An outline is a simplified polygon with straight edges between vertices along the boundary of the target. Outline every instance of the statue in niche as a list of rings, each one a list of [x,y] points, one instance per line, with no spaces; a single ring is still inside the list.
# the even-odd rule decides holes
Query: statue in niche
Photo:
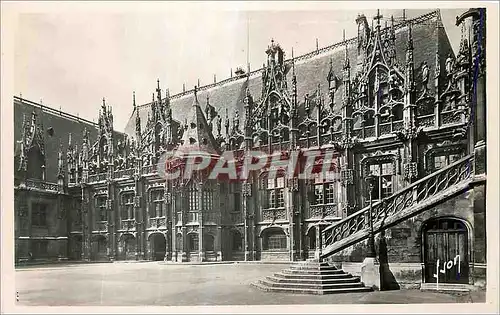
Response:
[[[427,89],[427,86],[429,78],[429,69],[426,61],[424,61],[421,68],[422,74],[422,83],[424,91],[428,90]]]
[[[449,54],[445,62],[445,67],[447,75],[448,76],[452,76],[454,68],[454,62],[452,57],[451,54]]]
[[[62,146],[58,153],[58,164],[59,170],[63,170],[63,161]]]
[[[217,114],[217,122],[216,120],[217,126],[217,134],[220,135],[221,135],[222,123],[222,119],[219,114],[218,116]]]
[[[239,114],[237,109],[235,112],[235,115],[233,119],[233,126],[235,131],[239,130]]]
[[[306,92],[304,99],[304,106],[306,114],[309,116],[310,106],[309,94],[307,93]]]

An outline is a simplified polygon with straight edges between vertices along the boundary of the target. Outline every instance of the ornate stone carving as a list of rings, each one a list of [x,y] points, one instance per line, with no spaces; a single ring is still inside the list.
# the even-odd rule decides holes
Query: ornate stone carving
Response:
[[[243,183],[241,188],[242,190],[243,196],[247,197],[251,197],[252,195],[252,184],[250,183]]]
[[[418,176],[418,170],[417,163],[415,162],[407,162],[409,163],[405,163],[403,167],[404,171],[404,176],[405,180],[410,181],[413,179],[416,179]]]
[[[291,191],[298,191],[299,189],[299,183],[298,178],[294,177],[289,179],[288,178],[287,185]]]
[[[344,186],[351,185],[355,182],[354,181],[353,169],[351,169],[343,167],[341,171],[341,184]]]

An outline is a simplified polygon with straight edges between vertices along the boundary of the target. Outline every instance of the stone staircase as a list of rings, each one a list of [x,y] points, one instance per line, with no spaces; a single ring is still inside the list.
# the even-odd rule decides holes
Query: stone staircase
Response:
[[[356,277],[324,262],[310,261],[301,261],[293,264],[288,268],[276,273],[272,276],[268,276],[264,279],[251,283],[252,286],[264,291],[303,294],[310,294],[317,295],[341,293],[354,292],[366,292],[374,290],[364,286],[359,277]]]
[[[474,155],[469,155],[413,183],[405,188],[382,200],[373,204],[371,210],[368,206],[335,223],[321,231],[322,237],[325,241],[322,245],[322,252],[320,258],[323,260],[336,253],[369,237],[370,232],[369,225],[370,210],[372,215],[374,234],[393,226],[439,204],[448,199],[467,190],[472,180],[473,175]]]

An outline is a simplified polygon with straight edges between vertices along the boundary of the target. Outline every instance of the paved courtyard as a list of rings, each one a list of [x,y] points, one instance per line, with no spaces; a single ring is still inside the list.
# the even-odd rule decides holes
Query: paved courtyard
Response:
[[[55,306],[138,306],[142,305],[163,306],[208,305],[265,305],[288,304],[333,304],[394,303],[424,303],[485,302],[485,292],[472,292],[472,294],[449,294],[433,292],[422,292],[418,290],[406,290],[364,293],[352,293],[320,296],[283,294],[263,292],[248,285],[252,282],[285,268],[287,264],[212,264],[196,265],[164,264],[156,262],[115,262],[117,263],[61,265],[18,268],[15,273],[16,289],[19,293],[18,305]]]

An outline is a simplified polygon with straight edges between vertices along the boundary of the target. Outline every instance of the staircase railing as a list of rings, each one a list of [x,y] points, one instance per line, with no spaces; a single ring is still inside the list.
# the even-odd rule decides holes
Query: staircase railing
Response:
[[[419,180],[405,188],[382,200],[372,204],[372,218],[374,226],[379,225],[378,228],[388,219],[395,215],[403,213],[405,209],[424,201],[457,184],[465,180],[470,178],[473,173],[473,165],[474,155],[469,155]],[[334,253],[330,248],[333,244],[342,240],[343,245],[334,250],[340,250],[349,246],[351,242],[346,242],[346,238],[358,233],[361,239],[369,234],[369,213],[370,207],[368,206],[360,210],[328,227],[322,231],[323,247],[331,250],[322,252],[322,259]]]

